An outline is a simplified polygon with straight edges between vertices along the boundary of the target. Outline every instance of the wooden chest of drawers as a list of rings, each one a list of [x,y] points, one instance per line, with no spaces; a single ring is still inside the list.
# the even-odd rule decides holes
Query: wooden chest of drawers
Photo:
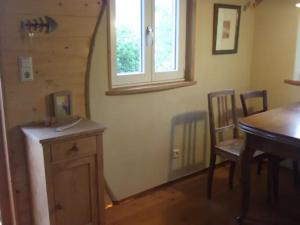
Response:
[[[24,134],[27,152],[27,158],[30,181],[33,222],[34,225],[104,225],[104,189],[102,147],[102,135],[105,128],[98,124],[87,120],[81,121],[77,126],[63,132],[55,132],[53,128],[35,127],[23,127],[22,130]]]

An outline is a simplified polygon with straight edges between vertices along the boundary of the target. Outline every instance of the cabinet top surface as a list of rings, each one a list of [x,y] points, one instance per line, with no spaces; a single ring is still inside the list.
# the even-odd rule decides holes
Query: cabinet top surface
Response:
[[[85,135],[95,133],[101,133],[105,130],[105,126],[101,125],[101,124],[88,120],[83,120],[74,126],[62,132],[57,132],[54,127],[34,126],[27,126],[21,127],[22,132],[27,136],[41,143],[51,142],[62,139],[76,137],[83,135]]]

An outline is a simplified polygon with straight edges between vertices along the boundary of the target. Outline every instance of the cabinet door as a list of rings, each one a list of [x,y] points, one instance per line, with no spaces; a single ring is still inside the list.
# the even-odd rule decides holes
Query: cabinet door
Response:
[[[97,214],[96,176],[95,169],[96,171],[95,158],[93,157],[89,157],[87,158],[79,159],[75,161],[62,163],[53,165],[52,170],[52,177],[55,217],[56,225],[97,225]]]

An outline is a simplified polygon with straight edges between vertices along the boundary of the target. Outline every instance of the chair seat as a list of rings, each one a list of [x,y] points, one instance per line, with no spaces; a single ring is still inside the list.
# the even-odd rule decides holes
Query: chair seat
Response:
[[[237,157],[238,157],[241,155],[241,151],[244,149],[245,145],[245,140],[243,139],[228,139],[230,140],[223,141],[219,143],[215,146],[216,151],[221,154],[223,153],[226,155]],[[264,153],[258,150],[254,153],[254,158],[258,157],[264,154]]]

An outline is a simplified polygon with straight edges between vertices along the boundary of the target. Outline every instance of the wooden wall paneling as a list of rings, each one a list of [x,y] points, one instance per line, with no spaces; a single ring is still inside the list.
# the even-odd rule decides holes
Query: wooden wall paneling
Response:
[[[45,105],[46,99],[43,95],[48,95],[48,92],[42,91],[36,94],[40,96],[39,98],[34,98],[34,95],[25,95],[17,97],[14,93],[18,93],[18,91],[9,91],[8,94],[10,95],[7,99],[9,103],[7,105],[8,109],[8,119],[11,120],[9,124],[11,126],[18,126],[21,122],[22,124],[32,122],[44,120],[46,116],[47,108],[43,106]],[[68,88],[69,91],[70,89],[73,93],[74,112],[79,115],[84,115],[85,110],[83,106],[77,106],[77,104],[84,105],[84,100],[80,99],[84,94],[84,90],[83,90],[77,94],[74,89]],[[22,102],[22,104],[18,104],[18,102]],[[43,89],[40,86],[39,89]],[[19,113],[22,112],[22,115]]]
[[[90,38],[93,32],[96,23],[97,17],[89,17],[67,16],[53,16],[56,21],[58,25],[57,29],[53,32],[48,34],[41,33],[37,33],[33,36],[36,38],[46,38],[44,39],[53,38],[59,38],[73,37],[77,38],[81,37],[82,38],[86,37]],[[20,23],[22,20],[38,18],[39,17],[44,16],[44,14],[29,15],[27,14],[5,14],[6,19],[4,21],[3,35],[7,37],[13,37],[22,39],[20,32]],[[48,16],[52,16],[51,14],[48,14]],[[34,37],[33,40],[34,42]]]
[[[86,113],[86,85],[87,64],[90,53],[91,40],[93,39],[99,14],[102,7],[102,1],[98,0],[60,0],[56,1],[50,0],[0,0],[1,6],[0,13],[2,18],[0,22],[0,35],[1,57],[3,61],[3,75],[8,142],[9,150],[12,156],[12,160],[14,192],[16,196],[18,217],[19,221],[18,225],[31,225],[30,207],[29,198],[28,176],[22,137],[19,130],[19,126],[29,122],[41,120],[45,118],[47,110],[45,102],[45,96],[51,93],[62,90],[68,90],[72,91],[74,112],[79,115],[85,117]],[[36,18],[46,15],[53,17],[58,23],[58,28],[55,32],[48,34],[36,34],[31,41],[20,34],[20,21],[25,19]],[[29,55],[33,57],[34,81],[21,83],[19,80],[17,57],[24,55]]]
[[[66,0],[42,0],[44,1],[38,0],[5,0],[5,2],[2,6],[8,13],[27,14],[50,14],[56,16],[79,16],[77,17],[91,16],[98,17],[101,6],[102,5],[101,0],[72,0],[74,1]]]
[[[3,131],[4,133],[5,131],[3,124],[4,121],[3,121],[1,117],[0,122],[0,162],[1,160],[0,167],[0,204],[1,216],[1,220],[3,224],[12,224],[12,220],[11,207],[12,207],[11,202],[9,186],[9,174],[7,162],[7,149],[3,135]],[[0,109],[0,113],[2,116],[2,109],[1,107]],[[2,103],[1,102],[1,106],[2,108]],[[1,98],[0,101],[2,100]]]
[[[3,50],[10,52],[17,51],[22,51],[26,52],[30,49],[31,52],[42,54],[47,54],[51,53],[51,55],[64,56],[84,57],[85,58],[88,56],[90,39],[89,37],[78,38],[74,37],[70,38],[40,38],[36,37],[31,41],[27,38],[23,40],[19,38],[6,37],[2,40],[3,44]]]
[[[3,225],[16,225],[18,220],[17,221],[16,196],[14,190],[13,178],[12,173],[13,173],[11,161],[11,154],[8,149],[6,131],[7,124],[5,118],[6,110],[4,106],[5,105],[3,77],[3,54],[2,49],[3,49],[1,36],[0,39],[0,159],[1,163],[0,170],[0,181],[1,185],[0,190],[0,203],[1,217],[1,221]],[[0,32],[3,24],[1,22],[3,18],[1,13],[4,12],[0,10]]]
[[[10,87],[7,91],[8,117],[9,115],[10,126],[16,126],[23,122],[27,122],[43,120],[46,114],[45,101],[45,97],[51,93],[62,90],[66,87],[69,89],[76,98],[73,98],[74,102],[74,113],[84,116],[85,112],[84,104],[76,104],[76,102],[81,103],[84,95],[84,88],[83,84],[85,80],[84,76],[86,63],[86,58],[78,57],[69,57],[69,60],[65,61],[65,56],[56,56],[54,61],[51,55],[43,54],[30,54],[33,56],[34,70],[34,82],[29,82],[21,83],[19,80],[18,69],[15,65],[17,64],[17,56],[23,54],[22,52],[6,53],[7,56],[5,60],[6,70],[6,74],[17,74],[14,76],[9,76],[5,77],[5,83]],[[20,116],[19,114],[20,110],[24,112]],[[22,102],[24,104],[15,104],[18,102]],[[35,90],[39,90],[38,94]],[[30,117],[29,114],[33,114]]]
[[[17,222],[16,225],[27,224],[31,224],[31,216],[30,212],[31,206],[30,207],[29,188],[29,184],[27,171],[27,167],[25,157],[25,152],[23,144],[23,139],[19,127],[9,128],[7,134],[9,151],[11,156],[12,165],[11,166],[13,189],[14,187],[14,200],[16,204],[15,206]],[[8,113],[6,113],[6,119],[8,122],[8,116],[7,118]]]
[[[36,84],[42,82],[44,83],[50,79],[55,78],[59,78],[63,81],[71,81],[70,78],[82,77],[84,78],[81,73],[85,73],[86,58],[80,57],[59,56],[46,54],[37,54],[35,53],[29,54],[25,52],[6,52],[6,59],[4,64],[8,67],[3,71],[13,73],[17,76],[10,76],[5,78],[6,82],[10,85],[16,86],[20,88]],[[21,83],[18,75],[18,67],[14,65],[18,63],[17,59],[18,55],[31,55],[33,60],[34,76],[34,81]],[[14,66],[12,69],[12,64]],[[56,82],[59,84],[59,81]],[[68,60],[65,59],[68,58]],[[65,75],[65,77],[62,76]]]

